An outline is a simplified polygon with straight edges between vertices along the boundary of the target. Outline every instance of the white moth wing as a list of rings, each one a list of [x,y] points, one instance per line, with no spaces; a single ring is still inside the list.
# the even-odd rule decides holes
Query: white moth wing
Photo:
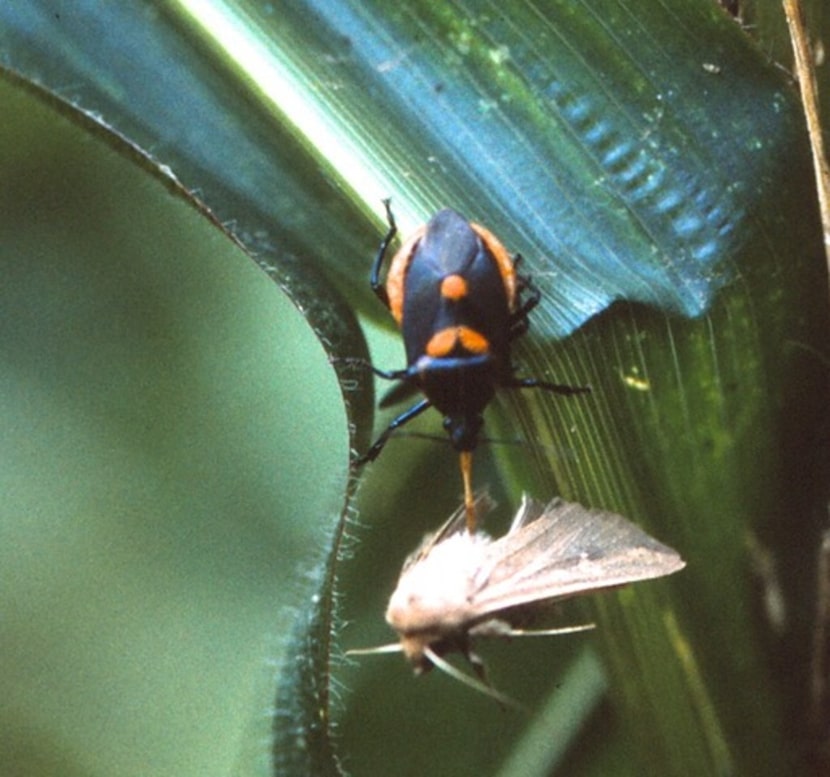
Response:
[[[469,619],[476,620],[506,609],[540,601],[555,600],[670,574],[686,566],[677,552],[656,540],[622,516],[555,499],[540,511],[538,503],[523,504],[508,534],[488,546],[476,575],[475,589],[469,600]]]
[[[543,514],[545,507],[542,503],[526,494],[522,495],[522,502],[514,518],[508,531],[508,535],[513,533],[536,520]]]

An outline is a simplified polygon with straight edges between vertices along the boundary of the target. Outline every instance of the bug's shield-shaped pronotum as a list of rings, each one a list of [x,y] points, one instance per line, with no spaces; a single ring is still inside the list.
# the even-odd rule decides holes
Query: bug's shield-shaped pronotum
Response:
[[[481,675],[481,665],[470,646],[477,637],[540,633],[517,630],[516,625],[543,604],[674,573],[686,565],[677,552],[658,541],[620,515],[586,507],[557,498],[545,505],[525,496],[508,532],[497,541],[482,532],[471,534],[466,530],[464,508],[457,510],[437,533],[430,535],[406,561],[386,612],[386,620],[398,634],[401,642],[393,648],[402,651],[418,674],[436,665],[453,668],[441,658],[452,651],[462,652]],[[583,629],[579,627],[541,632],[556,633]],[[487,497],[479,497],[480,504],[486,507]]]

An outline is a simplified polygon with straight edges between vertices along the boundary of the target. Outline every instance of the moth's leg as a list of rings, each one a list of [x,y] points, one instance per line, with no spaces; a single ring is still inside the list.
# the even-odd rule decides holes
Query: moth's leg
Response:
[[[488,686],[492,687],[487,676],[486,667],[482,658],[476,653],[468,647],[465,653],[466,657],[479,679]]]

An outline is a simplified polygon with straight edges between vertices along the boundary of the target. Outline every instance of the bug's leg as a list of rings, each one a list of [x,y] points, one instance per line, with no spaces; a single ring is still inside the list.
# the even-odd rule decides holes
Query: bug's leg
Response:
[[[355,462],[355,466],[360,466],[374,460],[378,457],[389,438],[396,430],[429,408],[431,405],[430,400],[424,399],[401,414],[391,421],[389,425],[364,455],[358,458]]]
[[[386,307],[389,308],[389,301],[385,286],[380,279],[381,270],[387,249],[397,233],[397,228],[391,208],[391,199],[383,200],[386,212],[389,228],[379,247],[378,252],[372,267],[370,279],[371,288],[375,294]]]
[[[358,356],[337,356],[329,360],[333,364],[346,364],[352,367],[362,367],[367,370],[371,370],[377,376],[386,380],[405,380],[412,377],[412,373],[408,370],[382,370],[377,368],[367,359],[362,359]]]
[[[521,309],[512,314],[508,329],[508,335],[510,342],[525,334],[529,328],[528,312],[538,303],[538,297],[534,303],[527,310]],[[528,299],[528,303],[532,301]]]
[[[539,303],[541,299],[541,291],[534,285],[530,276],[517,274],[517,296],[520,302],[518,309],[512,313],[509,325],[509,338],[512,340],[526,333],[529,327],[528,315]],[[518,266],[522,259],[521,255],[514,256],[514,267]],[[522,301],[522,296],[526,292],[530,295]]]
[[[341,364],[352,367],[359,367],[370,370],[374,374],[379,377],[388,380],[405,380],[411,377],[410,371],[406,369],[396,370],[382,370],[372,365],[368,360],[358,357],[334,357],[330,359],[330,363],[337,365]]]
[[[420,390],[417,384],[413,381],[411,374],[398,380],[398,382],[385,391],[378,402],[378,407],[382,409],[388,408],[409,401],[414,401],[416,395]]]
[[[558,384],[531,378],[514,378],[501,385],[507,388],[521,389],[528,388],[536,388],[563,395],[572,395],[586,393],[590,393],[592,390],[591,386],[572,386],[564,384]]]

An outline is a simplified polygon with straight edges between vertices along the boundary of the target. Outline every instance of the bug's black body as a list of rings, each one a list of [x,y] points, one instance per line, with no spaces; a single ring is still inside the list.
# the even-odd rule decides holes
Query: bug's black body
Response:
[[[437,213],[426,226],[426,230],[407,266],[404,294],[402,332],[409,366],[417,365],[434,333],[447,328],[462,325],[481,333],[490,344],[489,362],[493,363],[495,373],[507,371],[501,377],[509,377],[509,346],[510,306],[501,274],[491,251],[481,240],[466,220],[453,210],[446,209]],[[467,296],[457,301],[446,299],[440,292],[441,281],[448,275],[458,275],[466,280],[470,291]],[[463,360],[468,354],[460,350],[451,356]]]
[[[402,329],[408,368],[396,371],[375,371],[379,376],[415,383],[426,398],[396,418],[360,461],[376,459],[392,432],[432,405],[444,415],[444,425],[456,450],[469,453],[476,447],[485,409],[498,387],[536,387],[563,394],[581,393],[590,389],[514,377],[510,354],[511,341],[528,330],[528,314],[538,303],[541,295],[528,278],[516,274],[517,257],[510,257],[495,235],[450,209],[441,210],[407,240],[391,261],[384,283],[380,277],[388,246],[398,232],[388,201],[385,202],[389,227],[372,268],[371,283],[374,292],[390,310]]]
[[[404,286],[402,331],[410,375],[433,406],[445,416],[447,429],[455,447],[460,450],[470,450],[475,447],[483,410],[493,397],[496,384],[510,380],[509,332],[511,315],[504,283],[497,264],[490,250],[462,217],[448,208],[439,212],[431,219],[407,266]],[[463,326],[482,335],[488,345],[486,353],[472,353],[459,342],[444,354],[433,356],[427,354],[429,342],[436,333]],[[469,293],[460,300],[448,299],[441,294],[441,281],[452,274],[467,281]]]

